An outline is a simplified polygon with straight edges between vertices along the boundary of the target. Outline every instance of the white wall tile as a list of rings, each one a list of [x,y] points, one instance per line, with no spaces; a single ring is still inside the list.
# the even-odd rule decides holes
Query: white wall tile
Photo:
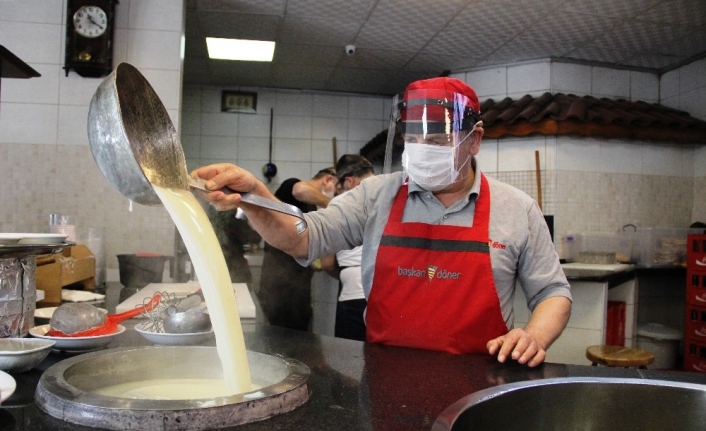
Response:
[[[327,139],[331,140],[334,136],[338,139],[346,140],[348,132],[348,119],[330,118],[317,118],[315,117],[312,119],[313,123],[313,131],[312,135],[313,139]]]
[[[706,86],[706,60],[702,59],[691,63],[679,69],[680,81],[680,93],[683,94]]]
[[[115,25],[116,29],[127,29],[129,26],[129,12],[130,6],[133,0],[121,0],[116,6]],[[134,0],[138,2],[142,0]]]
[[[601,161],[600,156],[600,143],[595,141],[570,137],[558,137],[556,146],[557,150],[556,163],[557,170],[569,170],[585,172],[596,172]]]
[[[275,108],[277,101],[276,102],[277,93],[269,91],[262,91],[252,90],[257,93],[257,113],[270,116],[272,109],[275,116],[280,115],[280,114]]]
[[[0,40],[3,46],[26,63],[31,64],[35,63],[54,64],[54,65],[63,64],[62,49],[64,38],[64,29],[62,25],[56,24],[44,24],[28,22],[24,22],[0,21]]]
[[[201,157],[206,158],[226,160],[238,160],[238,140],[236,137],[226,136],[201,136]]]
[[[360,97],[352,96],[348,98],[349,106],[349,118],[354,119],[380,119],[383,114],[383,98],[379,97]]]
[[[596,96],[603,96],[613,98],[630,98],[630,71],[613,69],[601,67],[594,67],[592,71],[592,94]]]
[[[706,121],[706,104],[704,102],[706,95],[706,87],[702,87],[686,93],[682,93],[680,97],[680,104],[679,108],[687,112],[694,117]]]
[[[552,136],[546,136],[545,139],[545,156],[543,162],[542,171],[552,171],[552,172],[556,170],[557,145],[557,141],[556,137]]]
[[[265,161],[270,159],[270,142],[269,138],[244,137],[239,139],[239,150],[238,154],[239,160],[250,160]],[[274,139],[272,144],[273,158],[274,156]]]
[[[134,29],[163,30],[181,31],[182,25],[184,9],[182,3],[171,0],[141,0],[139,1],[131,1],[129,9],[129,28]]]
[[[544,160],[545,150],[545,140],[543,136],[541,137],[531,137],[524,139],[502,139],[498,140],[498,172],[519,171],[533,171],[536,169],[535,158],[535,151],[540,151],[540,160]]]
[[[201,142],[200,144],[201,136],[199,135],[191,135],[182,133],[180,140],[184,153],[185,157],[187,161],[192,160],[195,162],[200,163],[201,152],[200,154]]]
[[[205,113],[201,115],[201,127],[202,135],[215,136],[238,136],[238,116],[227,113]]]
[[[480,100],[484,100],[492,96],[507,94],[508,92],[507,75],[507,68],[503,67],[498,68],[486,69],[467,72],[464,80],[475,90]]]
[[[631,71],[630,74],[630,101],[644,101],[650,103],[655,103],[659,102],[659,93],[660,89],[659,78],[656,74]]]
[[[311,161],[313,162],[326,164],[326,167],[335,165],[335,161],[333,159],[333,143],[330,139],[328,140],[312,140],[311,147]],[[337,153],[337,158],[344,154],[341,153]]]
[[[75,73],[70,73],[67,77],[62,70],[55,71],[58,75],[58,89],[59,103],[63,105],[76,105],[89,106],[92,99],[98,87],[103,81],[101,78],[85,78],[80,76]]]
[[[181,33],[172,31],[130,30],[128,37],[127,61],[140,70],[147,69],[157,69],[177,71],[181,70]]]
[[[4,103],[13,102],[27,103],[54,104],[58,104],[59,74],[55,65],[36,64],[31,66],[42,76],[28,79],[6,79],[2,80],[1,97],[0,102]]]
[[[297,93],[276,93],[276,105],[274,109],[274,114],[276,119],[281,116],[304,116],[308,117],[312,115],[313,109],[313,97],[311,94]]]
[[[630,174],[642,174],[642,146],[633,142],[624,142],[612,140],[599,143],[600,158],[601,162],[595,167],[597,172]]]
[[[277,182],[280,183],[289,178],[296,178],[305,181],[312,177],[311,170],[311,162],[292,161],[285,163],[276,163],[278,168]]]
[[[180,109],[180,98],[181,92],[174,89],[180,89],[181,78],[179,70],[157,70],[144,68],[140,71],[150,84],[158,96],[161,102],[166,109]]]
[[[311,158],[312,147],[311,140],[307,139],[299,139],[279,138],[274,141],[273,158],[277,164],[285,164],[291,162],[309,162]]]
[[[221,112],[222,89],[218,88],[210,87],[203,87],[201,94],[201,112],[210,112],[212,113]],[[259,96],[258,98],[258,106],[259,104]],[[258,108],[259,111],[259,105]]]
[[[88,112],[89,110],[88,106],[83,106],[59,105],[58,132],[57,143],[60,145],[89,145],[87,127]]]
[[[483,139],[480,148],[479,153],[475,156],[482,171],[489,172],[497,172],[498,168],[498,139]]]
[[[182,135],[194,135],[201,136],[201,115],[196,113],[192,114],[186,113],[183,116],[181,132]]]
[[[508,94],[541,94],[550,90],[550,79],[551,75],[550,64],[547,60],[547,62],[535,63],[513,66],[507,68],[507,90]]]
[[[706,147],[699,147],[694,150],[694,177],[701,177],[706,176]]]
[[[646,144],[642,146],[643,164],[643,174],[648,175],[658,175],[681,176],[683,173],[683,162],[681,153],[679,148],[661,145]]]
[[[313,97],[313,109],[312,113],[314,117],[323,117],[347,119],[349,110],[348,97],[346,96],[325,95],[321,94],[315,94]]]
[[[276,114],[274,118],[274,137],[279,138],[287,137],[288,138],[311,139],[312,135],[312,121],[311,117],[291,116],[284,116]]]
[[[117,65],[124,62],[128,62],[129,31],[126,29],[116,28],[114,33],[113,48],[113,63],[117,68]],[[62,50],[62,57],[64,53]]]
[[[663,99],[660,100],[659,103],[667,107],[668,107],[679,110],[680,109],[680,104],[681,100],[679,95],[676,95],[671,97]]]
[[[47,144],[52,145],[56,144],[57,139],[58,109],[58,105],[46,105],[22,103],[9,103],[3,102],[0,114],[0,142],[4,143],[19,144]]]
[[[367,142],[383,130],[387,128],[388,124],[383,125],[384,121],[366,120],[356,120],[352,119],[349,121],[348,138],[349,141],[362,141]]]
[[[666,99],[679,95],[679,69],[667,72],[660,76],[660,99]]]
[[[574,94],[580,96],[591,94],[591,82],[592,68],[589,66],[577,64],[551,62],[551,90],[552,94],[559,93]]]
[[[270,115],[239,114],[238,136],[247,137],[269,137],[270,129]]]
[[[200,86],[184,86],[182,93],[182,103],[181,110],[184,112],[201,112],[202,91]]]
[[[11,21],[27,23],[62,24],[62,17],[65,13],[63,6],[63,0],[24,0],[8,1],[0,1],[0,19],[4,21]]]

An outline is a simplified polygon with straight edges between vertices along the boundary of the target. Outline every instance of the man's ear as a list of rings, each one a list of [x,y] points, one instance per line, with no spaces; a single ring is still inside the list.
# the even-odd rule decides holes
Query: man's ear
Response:
[[[480,145],[484,134],[484,130],[481,125],[477,125],[472,133],[474,135],[470,137],[471,141],[471,148],[470,146],[471,155],[476,155],[479,151]]]

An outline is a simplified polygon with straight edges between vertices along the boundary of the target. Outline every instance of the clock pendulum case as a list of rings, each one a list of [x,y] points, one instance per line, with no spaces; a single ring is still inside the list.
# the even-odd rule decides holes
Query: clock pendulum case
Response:
[[[64,69],[67,77],[70,70],[74,70],[79,75],[85,77],[103,77],[112,71],[113,44],[115,11],[116,0],[68,0],[66,24],[65,59]]]

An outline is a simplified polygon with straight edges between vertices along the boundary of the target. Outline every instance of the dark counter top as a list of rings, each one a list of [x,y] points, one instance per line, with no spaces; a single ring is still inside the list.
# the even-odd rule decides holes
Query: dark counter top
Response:
[[[528,380],[564,377],[592,377],[647,378],[706,384],[706,374],[610,368],[546,363],[533,369],[515,363],[501,364],[491,357],[459,355],[370,344],[263,325],[249,323],[243,325],[247,350],[295,358],[311,368],[310,384],[311,396],[307,403],[293,411],[260,422],[223,429],[243,431],[286,430],[406,430],[429,430],[436,417],[452,403],[469,394],[492,386]],[[17,390],[0,408],[0,431],[86,430],[93,429],[58,420],[41,411],[34,402],[34,392],[42,372],[52,365],[71,356],[64,353],[53,352],[36,369],[13,376],[17,382]],[[124,322],[129,329],[107,347],[146,346],[151,344],[132,329],[136,321]],[[204,345],[215,345],[212,339]]]
[[[376,345],[255,324],[246,324],[244,330],[248,350],[296,358],[311,369],[310,386],[312,393],[307,403],[291,412],[260,422],[229,428],[238,431],[277,430],[429,430],[436,417],[449,405],[468,394],[496,385],[527,380],[576,376],[585,377],[652,378],[706,384],[706,374],[620,369],[547,363],[533,369],[513,363],[499,364],[491,357],[455,355],[419,350]],[[34,391],[42,371],[69,355],[53,352],[36,370],[15,375],[19,389],[0,407],[0,430],[80,430],[92,429],[61,421],[44,413],[34,403]],[[150,345],[132,328],[117,338],[110,348],[137,345]]]

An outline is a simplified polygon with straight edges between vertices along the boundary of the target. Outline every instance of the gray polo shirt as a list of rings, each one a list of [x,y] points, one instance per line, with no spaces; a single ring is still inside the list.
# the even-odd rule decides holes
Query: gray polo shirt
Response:
[[[513,305],[515,280],[519,281],[528,301],[528,306],[532,311],[538,303],[549,297],[562,296],[571,299],[570,287],[562,269],[547,226],[536,202],[522,191],[487,176],[491,198],[489,233],[491,241],[490,254],[493,275],[504,318],[509,330],[513,327],[514,317]],[[363,285],[366,299],[370,294],[379,244],[396,194],[404,179],[403,172],[368,177],[360,185],[331,202],[328,208],[305,214],[309,229],[309,257],[298,260],[301,265],[308,265],[320,257],[363,244],[361,268]],[[419,222],[438,225],[472,226],[476,200],[480,190],[480,169],[476,166],[476,177],[468,196],[447,208],[431,193],[410,182],[407,200],[403,215],[403,222]]]

